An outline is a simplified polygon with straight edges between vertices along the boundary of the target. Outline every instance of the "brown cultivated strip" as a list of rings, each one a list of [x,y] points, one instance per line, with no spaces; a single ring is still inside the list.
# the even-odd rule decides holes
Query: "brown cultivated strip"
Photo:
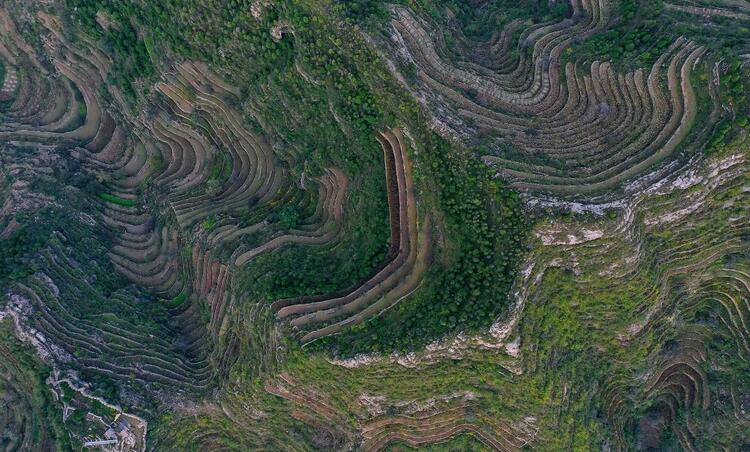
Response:
[[[331,168],[321,180],[319,200],[322,208],[321,221],[312,231],[296,230],[284,235],[277,237],[262,245],[238,255],[234,262],[238,266],[243,266],[257,256],[288,244],[317,245],[328,243],[338,235],[342,219],[348,179],[338,168]]]
[[[386,264],[374,276],[342,296],[330,297],[308,297],[280,300],[274,303],[273,307],[279,319],[289,319],[292,326],[306,331],[302,337],[302,342],[309,342],[318,338],[339,332],[348,326],[360,323],[379,314],[409,295],[417,288],[428,265],[430,253],[430,222],[428,216],[418,224],[416,200],[414,190],[411,165],[402,134],[399,130],[382,132],[378,138],[383,150],[386,167],[389,207],[391,213],[392,251]]]
[[[435,407],[409,415],[381,415],[365,421],[361,426],[363,439],[362,449],[366,451],[378,451],[384,449],[394,442],[404,442],[413,447],[417,447],[444,442],[460,434],[470,434],[490,449],[500,451],[513,451],[520,450],[533,440],[535,429],[526,420],[512,423],[507,421],[486,416],[479,405],[469,402],[461,403],[439,408]]]
[[[251,202],[269,202],[277,198],[281,190],[280,183],[285,171],[275,165],[275,157],[268,143],[248,131],[240,114],[228,105],[227,100],[236,96],[236,91],[224,83],[217,86],[213,84],[217,77],[199,64],[185,63],[175,68],[175,72],[165,75],[165,81],[157,83],[156,88],[164,94],[171,112],[181,122],[189,124],[193,122],[193,111],[205,120],[203,131],[215,148],[229,156],[231,161],[232,174],[219,190],[187,197],[177,196],[172,199],[172,205],[181,226],[188,227],[196,222],[218,213],[244,208]],[[176,130],[170,138],[165,136],[166,129],[162,128],[162,141],[172,150],[165,150],[162,155],[177,155],[199,162],[206,146],[198,143],[203,140],[193,136],[199,142],[193,142],[185,135],[179,138]],[[170,181],[182,171],[181,163],[169,169],[169,175],[165,175],[165,180]],[[192,152],[183,153],[186,148]]]

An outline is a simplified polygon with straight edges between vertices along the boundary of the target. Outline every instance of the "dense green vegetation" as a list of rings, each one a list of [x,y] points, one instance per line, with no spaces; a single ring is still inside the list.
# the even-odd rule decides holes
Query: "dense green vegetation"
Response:
[[[144,8],[139,5],[126,1],[106,1],[66,0],[67,7],[74,10],[76,23],[85,33],[94,38],[100,40],[102,46],[112,58],[113,62],[111,82],[120,88],[129,100],[136,101],[136,87],[134,83],[138,80],[154,76],[154,68],[146,41],[137,31],[132,21],[132,17]]]
[[[134,96],[136,92],[133,82],[140,78],[154,76],[154,64],[161,63],[164,57],[174,54],[190,58],[203,58],[213,62],[223,60],[222,55],[228,54],[230,64],[243,62],[245,66],[252,61],[260,72],[283,65],[281,58],[285,54],[288,62],[288,43],[275,44],[267,32],[261,33],[259,27],[253,27],[249,1],[227,3],[223,2],[193,2],[181,0],[172,0],[161,2],[140,2],[132,0],[66,0],[66,7],[75,24],[87,34],[99,38],[104,46],[110,48],[115,56],[114,80],[126,93]],[[252,58],[246,55],[241,59],[230,49],[244,47],[253,49]],[[272,17],[263,17],[267,24],[272,22],[276,14],[271,10]],[[109,25],[103,28],[102,22]]]
[[[17,231],[13,233],[7,238],[3,240],[3,245],[0,249],[0,281],[8,281],[21,279],[33,273],[30,261],[34,254],[44,247],[54,227],[54,223],[46,221],[44,222],[39,221],[29,224]],[[42,218],[52,218],[48,211],[42,215]],[[23,224],[29,221],[24,218],[19,218]]]
[[[4,450],[72,450],[68,434],[63,425],[61,415],[62,407],[54,398],[45,381],[50,374],[51,369],[42,362],[30,346],[19,342],[14,333],[13,320],[7,319],[0,322],[0,427],[0,447]]]
[[[439,338],[445,333],[470,330],[488,326],[507,307],[507,298],[525,242],[528,223],[524,218],[517,195],[503,187],[502,182],[492,178],[491,171],[468,152],[457,152],[435,136],[422,137],[428,149],[420,162],[419,175],[433,183],[446,220],[444,233],[453,241],[443,256],[444,260],[433,272],[433,279],[423,291],[377,318],[344,334],[319,341],[318,347],[334,346],[337,354],[348,357],[365,351],[404,351],[413,349]]]
[[[520,18],[536,23],[560,20],[571,15],[572,10],[568,2],[550,2],[546,0],[530,0],[521,2],[512,0],[492,0],[480,2],[453,0],[430,0],[413,5],[418,11],[422,11],[427,14],[433,19],[442,22],[445,18],[446,7],[453,12],[457,23],[467,37],[478,40],[488,39],[492,34],[500,30],[512,20]],[[408,5],[412,2],[401,2]]]
[[[605,31],[573,45],[564,55],[565,61],[611,61],[621,69],[649,68],[666,49],[680,36],[697,42],[727,56],[734,52],[746,48],[750,34],[750,30],[742,22],[719,16],[714,16],[709,19],[712,24],[708,26],[701,25],[700,21],[696,21],[697,16],[665,8],[665,2],[661,0],[622,0],[613,12],[610,27]],[[722,6],[718,4],[710,5],[703,2],[703,7]]]
[[[620,2],[616,20],[616,25],[601,33],[571,48],[566,57],[573,61],[611,61],[631,67],[650,67],[684,30],[668,19],[659,17],[664,8],[662,1],[625,0]]]
[[[731,116],[727,115],[716,127],[706,149],[709,154],[717,152],[745,132],[748,125],[750,110],[747,100],[746,90],[748,69],[744,68],[741,61],[736,59],[726,62],[724,70],[719,69],[720,85],[719,89],[720,101],[730,109]]]

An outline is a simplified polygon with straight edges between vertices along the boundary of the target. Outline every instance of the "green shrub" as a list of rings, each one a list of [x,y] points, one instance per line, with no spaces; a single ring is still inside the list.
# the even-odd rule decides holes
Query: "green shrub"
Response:
[[[126,199],[121,198],[111,194],[103,192],[98,193],[99,198],[105,201],[125,207],[134,207],[136,204],[136,202],[132,200]]]

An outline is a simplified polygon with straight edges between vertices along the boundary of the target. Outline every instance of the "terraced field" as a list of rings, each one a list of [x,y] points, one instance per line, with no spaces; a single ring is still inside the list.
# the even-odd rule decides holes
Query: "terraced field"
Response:
[[[715,93],[716,88],[709,83],[694,86],[691,75],[705,59],[706,47],[683,37],[679,38],[650,66],[625,73],[617,71],[609,61],[563,61],[573,43],[594,35],[606,28],[617,5],[604,1],[572,1],[572,17],[530,25],[516,20],[484,42],[476,42],[462,35],[457,23],[449,24],[444,40],[451,39],[454,48],[445,48],[443,41],[436,41],[430,36],[443,36],[430,30],[441,25],[423,21],[407,8],[394,7],[391,40],[398,44],[393,50],[405,66],[416,72],[414,88],[434,112],[433,122],[444,132],[469,142],[486,137],[488,154],[482,160],[499,168],[502,175],[517,188],[565,197],[588,197],[616,192],[627,181],[654,169],[679,152],[687,151],[687,137],[699,142],[716,121],[718,104],[709,105],[707,122],[695,128],[699,107],[694,89]]]
[[[277,311],[277,317],[283,319],[294,317],[290,322],[293,327],[303,329],[308,325],[333,321],[330,325],[307,332],[301,338],[301,342],[308,342],[320,337],[337,333],[347,326],[357,324],[384,311],[411,294],[420,284],[422,275],[427,270],[430,253],[430,226],[429,217],[423,218],[421,227],[417,225],[417,212],[412,175],[412,167],[407,154],[403,136],[399,130],[381,133],[378,140],[383,148],[390,215],[391,231],[390,248],[387,256],[388,260],[376,274],[361,285],[341,296],[336,297],[318,296],[279,300],[272,304],[272,308]]]
[[[68,450],[97,447],[109,450],[743,450],[749,447],[750,304],[748,140],[750,105],[747,101],[750,3],[741,0],[661,1],[623,0],[432,0],[388,3],[366,0],[105,2],[100,0],[7,1],[0,6],[0,356],[0,447],[4,450]]]

